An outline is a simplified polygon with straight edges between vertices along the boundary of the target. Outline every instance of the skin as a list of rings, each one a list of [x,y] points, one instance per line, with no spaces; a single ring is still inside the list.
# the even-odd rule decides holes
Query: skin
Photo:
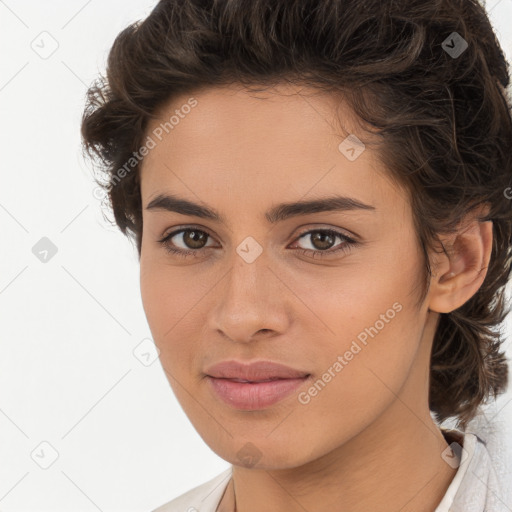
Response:
[[[408,196],[390,182],[374,149],[368,148],[354,161],[349,161],[337,148],[346,135],[335,127],[335,98],[285,83],[264,93],[251,93],[237,86],[203,89],[193,95],[199,104],[145,156],[141,171],[143,222],[140,283],[144,309],[170,385],[198,433],[215,453],[233,465],[233,479],[218,510],[232,510],[235,497],[237,512],[353,511],[412,512],[435,510],[456,472],[440,456],[448,445],[430,415],[428,404],[429,356],[440,312],[450,312],[466,302],[482,285],[492,246],[492,223],[468,219],[467,230],[443,239],[451,255],[433,254],[435,274],[425,301],[417,308],[422,259],[415,235]],[[396,302],[403,307],[308,404],[301,404],[296,393],[266,409],[242,411],[223,403],[211,391],[204,373],[206,367],[226,359],[249,361],[267,359],[309,372],[312,378],[297,391],[307,391],[349,348],[360,332],[373,325]],[[356,198],[376,209],[315,213],[269,224],[263,213],[276,204],[330,196],[334,192]],[[163,210],[146,210],[148,203],[161,193],[171,193],[217,210],[226,219],[224,223]],[[170,232],[192,226],[207,233],[200,256],[184,258],[169,254],[158,240]],[[334,237],[330,246],[316,242],[307,231],[331,228],[355,239],[360,243],[322,259],[298,252],[297,248],[332,251],[346,242]],[[249,235],[258,241],[264,252],[250,265],[235,250]],[[170,100],[148,126],[148,134],[189,99],[190,93]],[[347,105],[340,104],[337,113],[346,128],[364,141],[369,135],[357,130]],[[257,448],[254,465],[247,464],[236,454],[248,443]],[[179,234],[172,239],[176,248],[194,250],[193,240]]]

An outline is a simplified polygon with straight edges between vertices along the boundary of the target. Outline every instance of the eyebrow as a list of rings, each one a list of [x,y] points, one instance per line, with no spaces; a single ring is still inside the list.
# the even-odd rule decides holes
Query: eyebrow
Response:
[[[336,195],[318,199],[303,201],[284,203],[274,206],[265,213],[265,217],[268,222],[272,224],[294,217],[323,212],[329,212],[359,210],[376,211],[375,207],[362,202],[354,198]],[[161,194],[156,197],[147,205],[146,210],[161,210],[213,220],[225,224],[225,220],[222,215],[212,208],[198,204],[171,194]]]

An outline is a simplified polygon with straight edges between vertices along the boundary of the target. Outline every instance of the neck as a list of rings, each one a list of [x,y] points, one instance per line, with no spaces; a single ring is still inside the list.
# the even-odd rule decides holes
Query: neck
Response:
[[[363,432],[346,444],[323,457],[298,468],[279,470],[252,470],[237,466],[233,466],[233,485],[237,512],[257,512],[263,508],[271,512],[303,512],[310,509],[319,512],[336,510],[347,512],[366,510],[378,510],[382,512],[433,512],[443,497],[456,472],[441,457],[441,453],[448,446],[442,434],[432,421],[428,427],[422,421],[418,420],[398,429],[394,428],[387,436],[381,433],[377,439],[369,432]],[[382,428],[388,419],[382,418]]]

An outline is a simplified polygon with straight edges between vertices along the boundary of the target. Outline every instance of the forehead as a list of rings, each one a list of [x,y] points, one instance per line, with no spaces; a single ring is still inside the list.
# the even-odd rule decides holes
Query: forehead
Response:
[[[263,91],[252,91],[238,85],[202,89],[175,97],[162,107],[148,125],[146,134],[155,140],[156,144],[144,158],[141,173],[141,190],[144,203],[165,189],[169,192],[178,190],[191,198],[191,191],[202,200],[218,196],[226,198],[227,192],[247,202],[261,203],[262,197],[277,202],[287,198],[291,200],[308,194],[313,196],[326,195],[327,191],[356,196],[362,201],[371,204],[391,186],[374,151],[367,148],[354,160],[349,160],[338,147],[352,133],[362,140],[369,140],[370,134],[362,130],[349,107],[337,97],[309,88],[281,84]]]
[[[190,93],[176,96],[169,100],[161,107],[148,125],[149,133],[174,117],[163,136],[178,131],[178,126],[186,125],[188,131],[205,140],[236,135],[237,138],[258,136],[258,141],[267,136],[270,140],[277,129],[286,129],[277,140],[283,141],[294,136],[303,140],[305,134],[322,131],[323,135],[344,136],[357,131],[354,126],[357,119],[348,106],[341,100],[339,95],[329,94],[311,87],[282,83],[275,85],[248,89],[240,84],[212,87],[202,87]],[[193,103],[193,107],[188,106]]]

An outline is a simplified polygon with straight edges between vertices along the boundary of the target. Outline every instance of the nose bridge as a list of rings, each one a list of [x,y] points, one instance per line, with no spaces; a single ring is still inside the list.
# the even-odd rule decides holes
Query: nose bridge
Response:
[[[270,272],[268,266],[270,262],[268,250],[264,250],[263,242],[251,236],[246,236],[238,245],[233,247],[233,252],[230,259],[231,269],[227,277],[228,284],[226,288],[226,300],[232,295],[236,298],[240,293],[241,299],[248,298],[252,295],[260,293],[260,289],[268,280]]]
[[[285,328],[286,314],[282,294],[277,293],[279,282],[268,267],[269,261],[265,254],[261,252],[255,256],[255,246],[249,241],[239,245],[233,255],[231,268],[228,272],[215,298],[217,303],[213,309],[213,326],[232,339],[239,341],[249,341],[252,336],[261,330],[268,330],[279,331]]]
[[[237,253],[233,256],[231,269],[227,277],[222,299],[224,305],[226,309],[231,308],[234,314],[239,308],[248,312],[252,310],[254,316],[258,309],[262,309],[269,301],[269,278],[268,259],[261,254],[252,261],[246,260],[239,253],[239,247]]]

